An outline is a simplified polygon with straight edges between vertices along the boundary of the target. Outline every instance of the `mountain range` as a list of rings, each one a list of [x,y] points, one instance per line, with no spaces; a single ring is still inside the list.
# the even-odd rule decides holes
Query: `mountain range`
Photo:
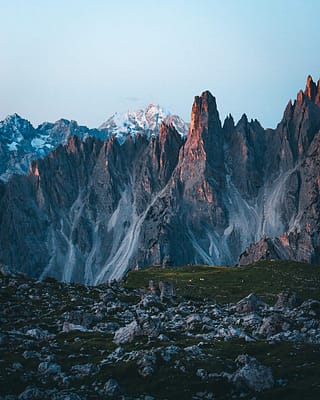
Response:
[[[172,123],[178,131],[184,137],[187,135],[189,126],[179,116],[171,114],[155,104],[150,104],[144,109],[139,109],[134,112],[129,111],[124,114],[116,113],[112,116],[98,128],[90,129],[85,126],[79,126],[76,121],[64,119],[60,119],[54,123],[46,122],[41,124],[36,128],[27,120],[22,118],[17,114],[10,115],[2,121],[0,121],[0,179],[7,181],[12,174],[17,173],[23,174],[28,172],[32,160],[44,156],[54,149],[60,144],[66,144],[68,139],[72,136],[76,135],[83,139],[92,136],[105,140],[113,136],[115,136],[121,144],[129,134],[134,137],[138,134],[142,134],[148,137],[159,134],[161,122]]]
[[[15,115],[0,124],[1,137],[7,140],[0,148],[3,169],[2,174],[9,181],[0,183],[0,257],[6,265],[35,277],[50,276],[60,280],[97,284],[109,279],[121,279],[130,268],[140,268],[151,264],[170,265],[202,264],[221,265],[248,264],[264,258],[285,258],[319,264],[320,226],[319,189],[320,183],[320,81],[316,84],[309,75],[305,90],[299,92],[294,102],[289,101],[281,121],[275,129],[264,129],[257,120],[249,121],[245,113],[236,124],[230,115],[221,123],[215,99],[208,90],[194,98],[188,135],[185,122],[162,116],[156,107],[152,107],[154,118],[151,125],[146,114],[133,117],[128,112],[125,125],[120,129],[115,115],[97,130],[80,127],[73,121],[60,120],[55,124],[41,125],[35,130],[29,123]],[[45,157],[32,160],[27,175],[9,175],[13,172],[24,171],[28,161],[40,155]],[[17,163],[11,154],[19,152],[24,143],[31,143],[32,157],[27,144]],[[66,124],[66,130],[58,129],[57,124]],[[12,124],[18,128],[7,128]]]

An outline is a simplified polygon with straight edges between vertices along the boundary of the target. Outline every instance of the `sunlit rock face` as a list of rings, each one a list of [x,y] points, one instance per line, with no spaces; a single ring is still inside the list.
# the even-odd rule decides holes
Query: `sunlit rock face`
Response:
[[[32,162],[29,173],[24,176],[13,176],[7,184],[0,183],[0,257],[7,265],[37,277],[51,276],[61,280],[97,284],[106,280],[122,278],[128,269],[153,264],[180,265],[197,263],[215,265],[233,265],[238,263],[245,264],[265,258],[290,258],[311,262],[320,262],[319,247],[320,121],[319,88],[309,76],[305,91],[299,93],[295,101],[287,106],[282,120],[275,130],[264,130],[256,119],[249,121],[245,114],[236,124],[231,115],[221,124],[215,98],[207,91],[196,97],[192,109],[189,134],[185,140],[170,123],[160,125],[159,135],[127,137],[122,144],[114,137],[104,141],[92,136],[85,140],[73,135],[64,146],[60,146],[44,158]]]

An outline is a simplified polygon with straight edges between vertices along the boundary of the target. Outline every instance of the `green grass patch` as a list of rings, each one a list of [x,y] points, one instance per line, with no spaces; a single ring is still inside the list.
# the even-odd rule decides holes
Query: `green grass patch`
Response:
[[[147,287],[150,279],[156,282],[163,281],[173,282],[177,289],[177,294],[194,299],[214,298],[221,303],[235,302],[253,292],[259,295],[265,300],[271,302],[275,300],[277,293],[287,288],[295,291],[304,299],[311,298],[320,300],[320,267],[315,265],[300,263],[292,261],[274,260],[276,261],[262,261],[256,264],[244,267],[225,267],[189,266],[177,268],[171,267],[151,267],[137,271],[130,271],[124,281],[123,286],[129,288],[136,288]]]

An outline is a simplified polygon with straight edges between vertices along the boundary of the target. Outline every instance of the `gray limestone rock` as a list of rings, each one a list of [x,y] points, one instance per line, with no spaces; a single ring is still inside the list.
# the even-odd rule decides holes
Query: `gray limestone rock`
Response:
[[[35,387],[30,387],[23,391],[19,396],[19,400],[42,400],[44,397],[44,393],[39,389]]]
[[[241,300],[235,305],[230,308],[230,311],[235,312],[242,314],[245,314],[257,311],[260,309],[265,307],[266,305],[258,296],[252,293],[248,295],[248,296]]]
[[[143,331],[136,320],[134,320],[129,324],[124,327],[119,328],[115,333],[113,341],[118,345],[132,342],[136,337],[142,335]]]
[[[285,321],[283,317],[282,316],[277,314],[273,314],[263,319],[263,322],[259,330],[259,334],[265,337],[269,337],[278,333],[283,330],[283,325]]]
[[[120,396],[123,392],[117,380],[113,378],[110,378],[105,384],[103,390],[104,394],[107,396],[112,397],[116,397]]]
[[[67,333],[73,331],[77,331],[86,332],[87,330],[88,329],[84,326],[75,324],[69,322],[65,322],[63,323],[62,332],[63,332]]]
[[[143,352],[141,356],[139,358],[137,362],[138,370],[139,374],[144,377],[148,377],[154,373],[155,371],[156,364],[157,358],[155,353],[151,352]]]
[[[61,373],[61,367],[59,364],[55,363],[48,362],[44,361],[45,362],[41,362],[38,366],[38,370],[39,372],[44,374],[53,375]]]
[[[77,374],[83,376],[91,375],[95,374],[99,372],[99,367],[95,364],[91,363],[88,363],[84,364],[79,364],[75,365],[71,368],[71,372],[75,374]]]
[[[243,384],[252,390],[256,392],[260,392],[272,388],[274,385],[274,380],[271,368],[263,365],[257,361],[255,357],[250,357],[247,355],[241,355],[237,357],[236,362],[241,366],[235,373],[232,378],[233,383],[239,386]]]
[[[26,335],[31,337],[35,339],[40,341],[43,340],[49,340],[54,338],[55,336],[55,335],[50,333],[46,330],[45,330],[38,328],[35,328],[27,330]]]
[[[276,303],[274,307],[277,308],[284,308],[293,309],[301,305],[302,301],[300,297],[296,293],[289,290],[287,290],[278,294],[278,298]]]
[[[160,281],[159,283],[160,295],[160,299],[163,300],[167,299],[170,300],[176,295],[176,291],[174,285],[170,282],[166,282]]]

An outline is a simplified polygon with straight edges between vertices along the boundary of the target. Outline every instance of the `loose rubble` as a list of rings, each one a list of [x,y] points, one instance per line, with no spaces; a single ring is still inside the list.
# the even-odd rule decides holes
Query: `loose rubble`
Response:
[[[21,275],[0,275],[1,288],[0,341],[0,400],[33,399],[63,399],[76,400],[108,398],[140,399],[157,399],[146,382],[153,382],[162,373],[177,376],[186,380],[183,398],[202,399],[236,398],[240,397],[249,398],[282,385],[285,379],[276,379],[272,367],[259,361],[259,357],[240,353],[225,360],[220,357],[218,351],[223,343],[239,343],[242,347],[249,343],[264,343],[272,348],[278,343],[292,343],[295,347],[304,344],[320,345],[320,302],[315,300],[302,301],[295,293],[287,292],[280,293],[275,305],[268,305],[254,293],[234,304],[217,304],[214,300],[194,301],[177,297],[174,286],[165,282],[150,282],[148,289],[128,290],[113,282],[95,287],[87,287],[75,284],[65,284],[50,280],[41,282],[29,280]],[[222,395],[212,389],[219,383],[229,389]],[[165,398],[174,398],[175,394],[169,395]],[[118,367],[120,372],[113,376]]]

